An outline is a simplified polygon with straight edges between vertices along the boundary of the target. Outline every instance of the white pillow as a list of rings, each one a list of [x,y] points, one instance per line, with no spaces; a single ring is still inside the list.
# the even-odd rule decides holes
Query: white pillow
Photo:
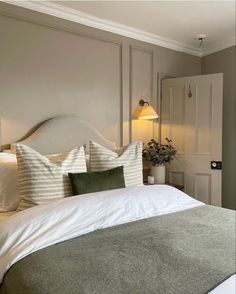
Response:
[[[110,150],[105,147],[98,144],[92,141],[90,143],[90,171],[101,171],[113,168],[120,166],[124,166],[124,175],[126,187],[131,186],[143,185],[143,176],[142,172],[143,168],[142,161],[142,142],[135,142],[122,148],[115,152]]]
[[[20,196],[18,182],[18,174],[17,161],[15,152],[4,151],[6,152],[0,152],[0,212],[6,212],[16,210],[19,204],[20,200]],[[63,152],[65,153],[48,155],[47,158],[49,158],[52,162],[56,163],[56,162],[64,160],[69,152]],[[87,161],[87,155],[86,158]]]
[[[69,152],[52,156],[46,157],[27,146],[20,144],[16,144],[16,153],[18,165],[18,178],[20,195],[21,199],[18,210],[22,210],[37,205],[42,204],[73,195],[68,175],[68,172],[87,172],[84,147],[82,146]]]
[[[0,153],[0,212],[7,212],[13,210],[15,210],[18,206],[20,200],[19,193],[18,184],[17,167],[17,163],[15,154],[5,153]]]

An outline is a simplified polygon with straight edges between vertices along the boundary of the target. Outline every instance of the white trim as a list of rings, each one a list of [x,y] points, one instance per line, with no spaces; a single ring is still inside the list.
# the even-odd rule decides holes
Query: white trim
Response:
[[[166,38],[141,30],[114,22],[102,19],[86,13],[70,8],[65,7],[61,5],[46,1],[30,1],[28,0],[24,1],[4,0],[3,2],[29,9],[39,12],[85,25],[124,36],[156,45],[166,48],[190,54],[196,56],[201,57],[226,48],[235,45],[235,38],[218,43],[216,45],[212,45],[208,50],[208,48],[202,49],[197,46],[192,46],[170,39]]]
[[[233,37],[224,40],[220,42],[214,43],[210,45],[204,49],[203,48],[202,56],[205,56],[222,50],[236,45],[236,40],[235,36],[231,36]]]
[[[71,21],[92,27],[124,36],[142,41],[163,47],[182,52],[197,56],[201,56],[201,51],[199,48],[192,46],[188,46],[185,44],[169,39],[158,36],[150,33],[117,23],[110,21],[104,20],[100,18],[94,16],[74,9],[65,7],[61,5],[46,1],[39,2],[31,1],[19,1],[5,0],[4,2],[36,11]]]

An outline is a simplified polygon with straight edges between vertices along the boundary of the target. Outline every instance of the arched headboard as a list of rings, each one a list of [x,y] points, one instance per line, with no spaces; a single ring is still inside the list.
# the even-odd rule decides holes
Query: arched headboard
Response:
[[[79,117],[77,116],[59,116],[47,120],[44,122],[37,128],[26,138],[17,142],[29,146],[43,154],[48,154],[59,153],[73,148],[80,145],[87,144],[91,140],[95,141],[98,143],[111,149],[116,149],[115,143],[108,140],[93,126]],[[11,144],[11,149],[14,149],[14,144]]]

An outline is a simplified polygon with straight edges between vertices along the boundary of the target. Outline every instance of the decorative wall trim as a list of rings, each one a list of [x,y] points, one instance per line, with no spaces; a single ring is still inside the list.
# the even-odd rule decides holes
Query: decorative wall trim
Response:
[[[123,58],[122,45],[120,45],[119,48],[119,76],[120,80],[119,82],[119,86],[120,108],[120,135],[119,133],[120,139],[120,146],[123,146],[124,142],[124,126],[123,128],[124,122],[124,114],[123,107],[124,103],[123,88]]]
[[[168,178],[170,179],[168,179],[170,183],[174,183],[185,187],[185,173],[184,171],[174,170],[170,170],[172,171],[168,171]],[[182,178],[181,179],[180,181],[180,177],[178,181],[175,177],[174,179],[174,176],[178,175]]]
[[[144,53],[150,54],[150,59],[151,63],[150,74],[151,81],[150,82],[150,102],[152,105],[153,106],[154,99],[153,94],[154,90],[153,88],[154,82],[153,84],[154,76],[154,69],[153,65],[154,63],[153,58],[154,60],[154,54],[153,50],[146,48],[145,48],[138,46],[131,45],[130,48],[131,52],[131,56],[132,56],[132,52],[136,50]],[[132,61],[131,64],[132,66]]]
[[[233,37],[224,40],[220,42],[214,43],[203,50],[202,55],[203,56],[204,56],[220,51],[225,49],[236,45],[236,38],[235,36],[231,36]]]
[[[132,132],[133,128],[132,130],[133,109],[133,98],[132,100],[133,94],[133,52],[135,51],[139,51],[150,55],[150,62],[151,66],[150,71],[150,101],[152,104],[154,99],[153,94],[153,88],[154,72],[153,63],[154,53],[152,50],[144,48],[139,46],[135,46],[131,45],[129,48],[130,55],[129,53],[130,59],[130,63],[129,61],[130,67],[130,77],[129,75],[130,83],[129,81],[130,89],[130,98],[129,96],[130,104],[130,118],[131,116],[130,123],[130,129],[131,133],[130,137],[132,142],[133,135]]]
[[[90,33],[85,33],[78,30],[73,29],[65,27],[62,25],[47,23],[40,20],[34,20],[33,17],[17,16],[9,14],[9,15],[4,13],[2,14],[0,11],[0,15],[2,15],[22,21],[25,22],[32,23],[37,25],[46,27],[50,29],[55,30],[61,31],[75,35],[82,38],[85,38],[93,40],[110,44],[118,48],[119,52],[118,54],[119,62],[119,78],[120,76],[119,85],[119,98],[118,96],[119,102],[120,120],[119,125],[120,127],[118,135],[119,137],[119,141],[117,145],[123,146],[124,130],[123,123],[124,125],[124,120],[123,101],[124,97],[123,96],[123,63],[122,44],[121,42],[111,39],[100,36]],[[1,141],[1,135],[0,138],[0,153],[3,146],[5,149],[9,149],[9,144],[8,144],[3,143],[6,145],[1,146],[2,142]],[[1,134],[1,118],[0,120],[0,136]],[[5,2],[9,2],[10,4],[10,1],[3,1]],[[29,136],[28,132],[26,135]],[[38,127],[38,125],[35,126]],[[23,3],[25,2],[20,2]]]
[[[45,1],[38,2],[34,1],[19,1],[5,0],[4,2],[14,5],[33,10],[39,12],[57,17],[92,27],[124,36],[142,41],[163,47],[200,57],[202,53],[200,49],[196,46],[190,46],[183,43],[179,42],[166,38],[124,25],[114,22],[102,19],[86,13],[70,8],[65,7],[51,2]]]
[[[236,41],[235,36],[217,43],[214,43],[205,48],[202,49],[197,46],[193,46],[154,34],[115,22],[102,19],[93,15],[57,4],[51,2],[45,1],[29,1],[31,0],[22,1],[4,0],[3,2],[29,9],[39,12],[57,17],[81,24],[99,29],[117,34],[142,41],[156,45],[166,48],[200,57],[205,56],[210,54],[227,48],[236,45]]]
[[[133,116],[132,111],[132,105],[133,87],[133,82],[132,80],[133,76],[132,72],[133,68],[133,53],[132,46],[129,46],[129,109],[130,121],[129,125],[130,135],[130,140],[132,143],[132,136],[133,138],[132,129],[132,120]]]

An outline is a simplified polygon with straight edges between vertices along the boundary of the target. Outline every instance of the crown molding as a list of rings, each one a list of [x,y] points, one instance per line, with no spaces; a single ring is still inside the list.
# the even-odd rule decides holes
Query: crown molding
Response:
[[[212,54],[225,49],[236,45],[236,37],[234,36],[231,37],[220,42],[216,42],[209,45],[205,48],[203,49],[202,53],[202,57],[205,56]]]
[[[65,7],[61,5],[46,1],[19,1],[5,0],[3,2],[39,12],[57,17],[81,24],[99,29],[121,35],[127,37],[142,41],[163,47],[174,50],[186,53],[200,57],[201,55],[201,50],[197,47],[191,46],[166,38],[161,37],[157,35],[149,33],[145,31],[137,29],[114,22],[102,19],[86,13],[70,8]]]
[[[222,42],[211,44],[211,46],[202,49],[197,46],[192,46],[170,39],[166,38],[141,30],[114,22],[102,19],[87,13],[80,11],[47,1],[28,1],[30,0],[23,1],[5,0],[3,2],[39,12],[81,24],[120,35],[138,40],[149,43],[166,48],[185,53],[200,57],[205,56],[232,46],[235,45],[235,36]]]

